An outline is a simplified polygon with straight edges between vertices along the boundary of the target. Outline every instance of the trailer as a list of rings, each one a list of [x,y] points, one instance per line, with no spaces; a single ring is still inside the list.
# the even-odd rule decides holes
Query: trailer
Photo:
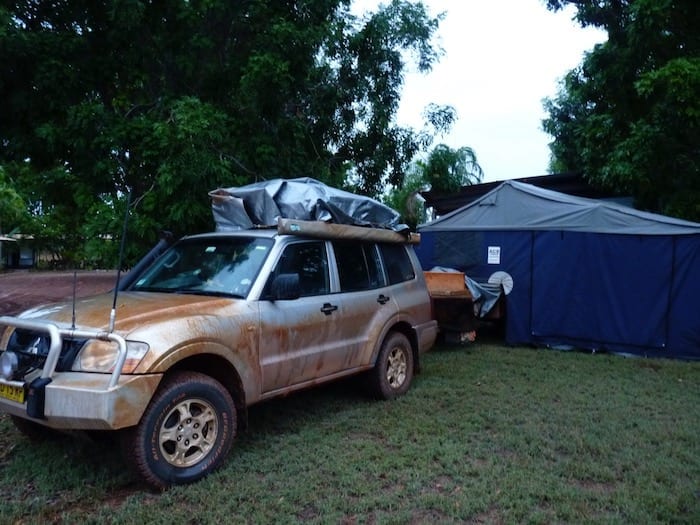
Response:
[[[437,321],[440,334],[445,342],[455,344],[465,344],[476,341],[477,329],[481,321],[497,321],[503,318],[505,312],[504,295],[500,286],[486,283],[478,283],[470,279],[463,272],[455,271],[423,271],[430,296],[433,318]],[[492,296],[498,296],[495,300],[489,301],[488,308],[485,308],[484,296],[485,292]]]

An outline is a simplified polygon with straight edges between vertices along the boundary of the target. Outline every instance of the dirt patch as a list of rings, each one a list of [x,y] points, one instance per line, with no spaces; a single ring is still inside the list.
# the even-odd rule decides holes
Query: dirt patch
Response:
[[[113,290],[116,283],[117,271],[80,271],[76,273],[70,272],[40,272],[25,270],[0,273],[0,315],[16,315],[29,308],[47,303],[72,299],[75,288],[75,298],[85,297]],[[66,499],[59,492],[46,514],[41,514],[47,522],[56,523],[61,521],[60,516],[63,511],[74,510],[70,498]],[[140,492],[139,485],[130,484],[126,487],[115,489],[99,506],[119,507],[130,495]],[[9,462],[16,445],[16,433],[5,432],[0,437],[0,470]],[[3,419],[10,417],[6,414],[0,414],[0,424],[4,424]],[[0,338],[6,326],[0,325]],[[85,504],[86,511],[90,511],[90,506]]]
[[[0,315],[15,315],[29,308],[42,304],[71,299],[73,295],[74,284],[76,297],[84,297],[113,290],[116,280],[116,271],[80,271],[76,273],[70,272],[38,272],[25,270],[0,273]]]

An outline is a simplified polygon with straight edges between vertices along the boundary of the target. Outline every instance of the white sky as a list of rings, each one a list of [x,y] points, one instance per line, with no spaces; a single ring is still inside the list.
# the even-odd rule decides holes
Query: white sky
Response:
[[[556,95],[559,80],[582,61],[584,52],[606,39],[606,34],[593,28],[582,29],[573,19],[574,8],[555,13],[547,10],[543,0],[422,0],[432,15],[446,11],[446,16],[440,25],[436,41],[445,53],[439,62],[427,76],[412,72],[406,76],[401,103],[397,117],[399,124],[421,129],[423,125],[422,112],[429,102],[453,106],[457,112],[457,120],[450,134],[436,140],[455,148],[466,146],[473,148],[484,171],[484,182],[546,174],[549,160],[548,143],[553,139],[543,131],[541,121],[546,117],[541,100]],[[376,10],[382,0],[355,0],[353,11]]]

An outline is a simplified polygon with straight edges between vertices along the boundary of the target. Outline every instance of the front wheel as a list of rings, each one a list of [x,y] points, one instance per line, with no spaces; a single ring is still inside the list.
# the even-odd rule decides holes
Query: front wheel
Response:
[[[236,429],[236,407],[228,391],[217,381],[203,374],[192,372],[176,372],[164,382],[155,394],[138,425],[124,433],[122,442],[125,456],[142,478],[153,487],[163,489],[173,485],[190,483],[200,479],[212,472],[222,464],[234,441]]]
[[[377,398],[388,400],[404,394],[408,391],[412,381],[414,368],[413,352],[409,341],[406,336],[395,331],[385,339],[380,350],[375,366],[370,372],[370,385],[372,392]]]

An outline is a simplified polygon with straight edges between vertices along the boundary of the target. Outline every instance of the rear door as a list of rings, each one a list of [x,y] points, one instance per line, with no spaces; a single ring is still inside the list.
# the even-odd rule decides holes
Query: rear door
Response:
[[[332,246],[338,277],[340,312],[343,320],[339,335],[346,342],[343,354],[345,368],[352,368],[371,364],[372,354],[378,343],[384,329],[397,314],[397,304],[388,286],[376,244],[370,243],[360,243],[356,241],[333,241]]]

